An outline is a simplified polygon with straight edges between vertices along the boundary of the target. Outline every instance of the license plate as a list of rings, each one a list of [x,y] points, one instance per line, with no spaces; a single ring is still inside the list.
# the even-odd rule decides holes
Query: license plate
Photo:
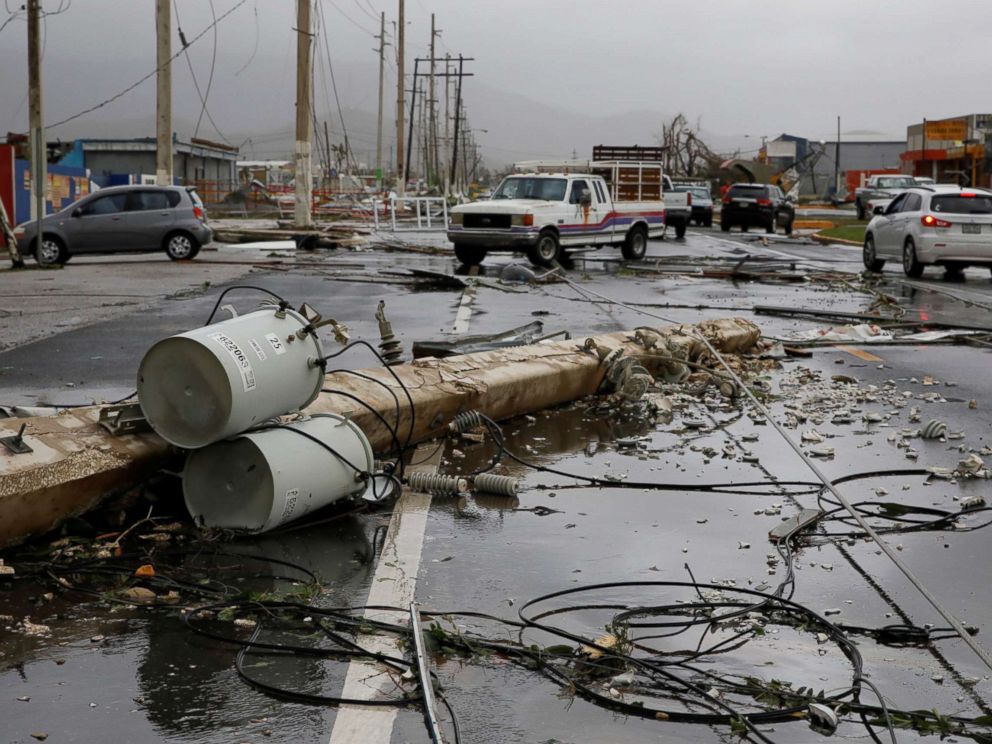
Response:
[[[962,224],[962,232],[965,234],[980,234],[981,230],[981,225],[973,224]]]

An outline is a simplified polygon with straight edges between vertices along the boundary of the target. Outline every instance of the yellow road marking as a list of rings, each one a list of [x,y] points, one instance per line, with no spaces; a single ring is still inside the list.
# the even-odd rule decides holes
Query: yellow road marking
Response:
[[[884,362],[882,358],[864,350],[859,348],[845,345],[836,345],[834,348],[848,353],[864,361],[871,362]]]

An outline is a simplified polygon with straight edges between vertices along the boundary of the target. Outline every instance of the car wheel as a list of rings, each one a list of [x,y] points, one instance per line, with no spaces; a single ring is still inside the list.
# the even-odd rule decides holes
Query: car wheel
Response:
[[[171,260],[191,260],[198,252],[199,246],[196,240],[189,233],[183,232],[175,232],[167,236],[165,240],[165,251]]]
[[[454,247],[455,256],[463,265],[472,266],[481,264],[487,255],[487,248],[456,243]]]
[[[784,227],[784,231],[786,235],[792,235],[793,231],[793,225],[794,219],[790,218]]]
[[[646,253],[647,243],[647,233],[644,227],[639,225],[632,228],[628,233],[625,241],[621,249],[623,257],[628,260],[639,260],[643,258]]]
[[[866,269],[875,272],[881,272],[885,264],[885,260],[878,260],[873,236],[869,235],[865,239],[863,249],[863,262]]]
[[[69,259],[68,251],[64,243],[60,238],[53,236],[45,236],[42,241],[40,247],[35,249],[35,258],[38,264],[43,266],[60,265],[66,263]]]
[[[744,234],[745,233],[749,231],[749,224],[745,223],[741,225],[741,230]]]
[[[729,232],[731,228],[731,223],[728,221],[721,220],[721,231],[724,232]]]
[[[924,265],[918,259],[915,250],[915,245],[912,239],[907,239],[903,249],[903,269],[906,276],[912,278],[919,278],[922,274],[924,270]]]
[[[560,252],[560,246],[558,235],[552,230],[547,229],[541,231],[537,243],[528,249],[528,257],[533,264],[543,267],[552,267],[557,260]]]

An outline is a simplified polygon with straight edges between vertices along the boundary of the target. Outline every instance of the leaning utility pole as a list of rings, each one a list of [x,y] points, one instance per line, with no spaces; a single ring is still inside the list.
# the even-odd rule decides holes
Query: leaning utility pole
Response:
[[[31,181],[31,216],[38,221],[36,245],[41,246],[43,241],[42,228],[42,220],[46,213],[47,171],[47,149],[43,124],[41,62],[40,23],[41,12],[40,0],[27,0],[28,26],[29,107],[30,142],[32,170]]]
[[[397,97],[396,120],[396,167],[397,175],[401,180],[399,186],[400,196],[405,195],[405,175],[408,169],[404,159],[403,137],[404,133],[405,79],[404,69],[405,47],[405,31],[404,0],[398,0],[397,57]]]
[[[456,92],[456,99],[454,119],[453,146],[451,169],[451,181],[457,184],[457,166],[459,141],[459,136],[461,113],[462,83],[464,58],[459,54],[458,78]]]
[[[379,75],[378,98],[378,112],[376,158],[376,178],[377,190],[381,190],[382,186],[382,138],[383,116],[383,91],[384,69],[385,31],[385,13],[381,12],[381,17],[379,41]]]
[[[311,12],[311,0],[297,0],[297,71],[296,104],[295,185],[295,203],[294,218],[295,226],[301,228],[311,227],[312,221],[311,208],[312,194],[312,162],[311,151],[312,129],[311,117],[312,97],[311,52],[312,37]]]
[[[170,0],[156,0],[156,84],[157,88],[156,107],[156,184],[161,185],[172,185],[173,179],[172,125],[171,45],[171,21]]]

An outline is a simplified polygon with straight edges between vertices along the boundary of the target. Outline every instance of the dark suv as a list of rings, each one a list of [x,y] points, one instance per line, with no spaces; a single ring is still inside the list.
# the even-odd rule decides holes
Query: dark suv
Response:
[[[44,239],[39,247],[37,239],[37,221],[20,224],[13,233],[24,255],[33,255],[40,264],[63,264],[74,254],[95,253],[164,251],[173,260],[193,259],[202,246],[212,240],[212,230],[207,226],[204,206],[194,189],[175,186],[140,186],[134,185],[100,189],[43,220]]]
[[[766,184],[749,184],[739,183],[731,186],[723,198],[721,214],[721,230],[726,233],[733,226],[738,225],[746,232],[750,226],[764,227],[767,233],[774,233],[777,226],[783,227],[786,234],[791,234],[795,217],[795,207],[778,186]]]

